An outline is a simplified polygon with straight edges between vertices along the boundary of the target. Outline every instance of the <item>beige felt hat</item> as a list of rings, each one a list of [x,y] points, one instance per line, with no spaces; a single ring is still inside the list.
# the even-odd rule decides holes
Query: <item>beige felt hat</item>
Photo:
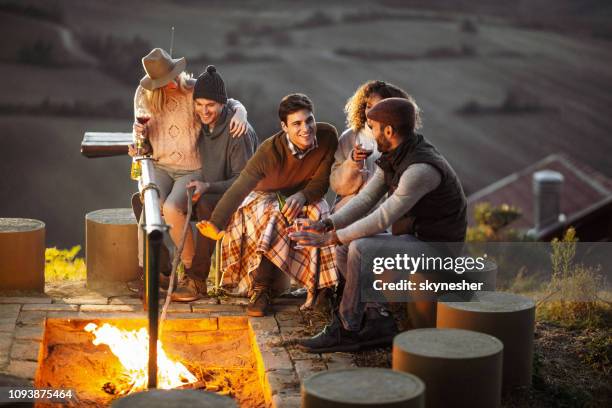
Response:
[[[142,62],[146,75],[141,79],[140,84],[142,87],[148,90],[153,90],[162,87],[166,85],[180,74],[186,68],[186,62],[185,58],[172,59],[167,52],[160,48],[154,48],[149,54],[142,58]]]

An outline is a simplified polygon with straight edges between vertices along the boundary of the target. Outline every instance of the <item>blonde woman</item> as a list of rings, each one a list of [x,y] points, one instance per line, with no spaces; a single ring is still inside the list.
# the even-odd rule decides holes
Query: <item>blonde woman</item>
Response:
[[[201,125],[195,114],[193,102],[193,89],[196,81],[184,71],[186,64],[185,58],[172,59],[164,49],[155,48],[141,60],[146,74],[141,80],[135,94],[134,103],[135,119],[144,113],[150,115],[150,119],[144,125],[135,120],[133,127],[134,138],[143,136],[148,141],[154,161],[155,181],[160,190],[163,217],[170,226],[170,235],[176,247],[181,242],[183,225],[186,221],[187,201],[186,187],[189,182],[201,179],[201,164],[197,147],[197,141]],[[240,102],[230,99],[227,105],[233,113],[230,128],[233,137],[239,137],[247,132],[247,112]],[[195,245],[189,228],[180,260],[188,271],[191,266]],[[142,247],[142,235],[139,228],[139,264],[141,268],[143,264]],[[136,283],[129,285],[132,290],[137,291],[143,286]],[[137,153],[133,145],[128,153],[132,156]]]
[[[376,166],[376,161],[380,156],[371,130],[366,124],[366,114],[375,104],[384,99],[395,97],[400,97],[411,101],[416,106],[413,98],[397,86],[381,81],[368,81],[360,86],[347,102],[345,108],[347,128],[340,137],[338,147],[335,154],[335,161],[332,167],[330,178],[330,185],[337,195],[332,212],[336,212],[360,191],[374,173]],[[420,128],[420,120],[419,111],[417,106],[417,128]]]

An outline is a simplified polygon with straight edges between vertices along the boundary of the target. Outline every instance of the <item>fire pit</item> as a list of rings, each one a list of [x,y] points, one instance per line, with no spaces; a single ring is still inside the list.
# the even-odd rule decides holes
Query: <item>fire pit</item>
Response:
[[[147,383],[146,371],[148,339],[146,319],[47,319],[35,382],[37,387],[75,390],[79,406],[93,407],[108,406],[114,399],[145,388]],[[228,323],[217,325],[217,319],[174,319],[165,321],[158,346],[158,388],[188,388],[201,389],[231,396],[242,407],[265,407],[265,398],[256,357],[254,340],[245,317],[220,317],[219,321]]]

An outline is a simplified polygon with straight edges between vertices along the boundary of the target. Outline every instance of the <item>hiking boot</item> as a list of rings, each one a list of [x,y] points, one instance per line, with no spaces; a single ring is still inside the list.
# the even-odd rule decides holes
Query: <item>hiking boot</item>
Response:
[[[144,271],[142,267],[139,267],[139,276],[137,279],[127,282],[127,286],[130,291],[134,293],[139,293],[144,291]],[[169,285],[170,280],[169,277],[162,273],[159,273],[159,286],[160,290],[167,290]]]
[[[268,307],[270,303],[270,292],[269,288],[265,287],[254,288],[254,289],[247,306],[247,315],[253,317],[261,317],[265,316]]]
[[[360,330],[358,335],[361,349],[362,348],[385,347],[391,345],[394,337],[399,333],[394,318],[388,311],[384,310],[380,311],[376,309],[367,309],[365,321],[363,328]]]
[[[331,323],[327,325],[321,332],[311,338],[298,340],[297,344],[307,352],[312,353],[347,352],[358,351],[360,347],[358,333],[353,331],[349,331],[344,328],[336,314],[334,314]]]
[[[206,281],[202,280],[197,280],[186,276],[178,286],[172,293],[171,298],[172,301],[181,302],[189,302],[197,300],[203,297],[207,296],[207,286]]]

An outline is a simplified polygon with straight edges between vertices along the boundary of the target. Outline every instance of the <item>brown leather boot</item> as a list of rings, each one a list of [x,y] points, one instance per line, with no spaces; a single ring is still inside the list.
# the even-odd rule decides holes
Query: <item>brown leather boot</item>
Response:
[[[171,298],[172,301],[181,302],[189,302],[197,300],[203,297],[207,296],[207,286],[206,281],[202,280],[194,279],[187,276],[183,280],[178,286],[172,293]]]
[[[247,315],[253,317],[261,317],[265,316],[271,299],[270,294],[270,289],[267,287],[259,286],[254,289],[247,306]]]

